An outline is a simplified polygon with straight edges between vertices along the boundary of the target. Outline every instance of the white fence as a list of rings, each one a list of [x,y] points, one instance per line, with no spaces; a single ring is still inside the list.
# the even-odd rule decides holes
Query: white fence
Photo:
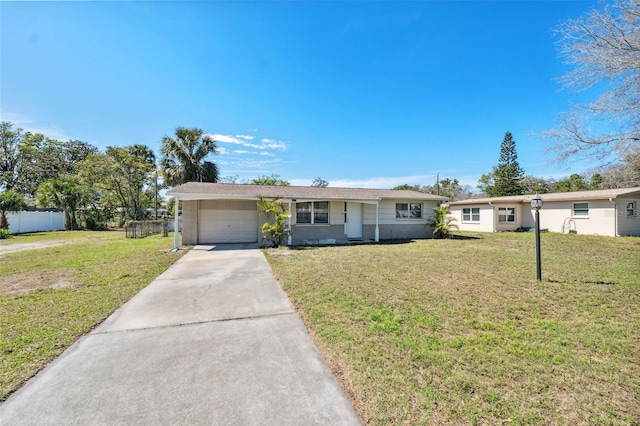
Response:
[[[64,212],[48,212],[26,211],[16,212],[8,213],[9,230],[14,234],[22,233],[46,231],[54,231],[65,230],[64,221]]]

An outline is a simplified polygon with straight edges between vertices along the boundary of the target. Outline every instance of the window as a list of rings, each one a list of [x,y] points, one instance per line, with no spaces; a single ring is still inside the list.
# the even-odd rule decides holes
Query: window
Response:
[[[587,217],[589,214],[589,204],[587,203],[574,203],[573,206],[573,216],[576,217]]]
[[[510,207],[504,208],[500,207],[499,209],[498,207],[498,222],[501,223],[515,223],[516,219],[516,210],[514,207]]]
[[[296,203],[296,222],[299,224],[329,224],[329,205],[328,201],[317,201],[315,202],[308,202]]]
[[[463,208],[463,222],[479,222],[480,220],[480,208]]]
[[[637,213],[636,202],[627,202],[626,207],[626,217],[636,217],[637,215]]]
[[[396,218],[400,218],[417,219],[422,218],[422,203],[396,203]]]

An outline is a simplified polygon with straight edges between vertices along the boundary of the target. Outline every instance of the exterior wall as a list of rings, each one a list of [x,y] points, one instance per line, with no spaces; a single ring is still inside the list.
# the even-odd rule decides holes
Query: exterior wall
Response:
[[[395,204],[402,202],[415,202],[415,200],[384,200],[379,203],[379,235],[381,239],[391,239],[428,238],[432,237],[432,229],[427,226],[427,218],[433,215],[431,210],[438,205],[436,201],[422,201],[422,208],[423,218],[417,219],[402,219],[396,218]],[[347,238],[345,234],[344,223],[345,201],[329,201],[329,224],[296,224],[295,203],[291,204],[292,214],[291,220],[292,230],[291,238],[293,244],[319,243],[323,240],[333,240],[337,243],[346,242]],[[198,243],[198,211],[200,207],[223,209],[229,200],[202,200],[198,201],[182,201],[182,243],[186,245],[193,245]],[[375,240],[376,204],[363,204],[363,240]],[[260,212],[257,220],[259,228],[266,221],[266,217]],[[262,233],[258,231],[258,243],[263,244]]]
[[[344,225],[345,209],[345,202],[341,201],[331,201],[329,204],[329,218],[330,224],[335,225],[341,224]]]
[[[495,216],[494,214],[495,226],[495,230],[499,232],[504,231],[513,231],[521,227],[523,222],[523,204],[503,204],[495,203],[494,208]],[[515,208],[515,222],[499,222],[498,218],[499,208]]]
[[[197,220],[198,216],[198,201],[182,201],[182,244],[187,245],[193,245],[197,244],[198,226]]]
[[[7,216],[10,232],[14,234],[22,233],[48,231],[60,231],[65,230],[64,217],[64,212],[49,212],[27,211],[22,211],[20,212],[9,212]]]
[[[551,232],[562,232],[562,227],[566,220],[571,226],[571,230],[575,230],[579,234],[599,235],[608,236],[615,236],[615,221],[616,217],[612,203],[607,200],[584,200],[581,201],[545,202],[540,212],[540,225],[541,229],[547,229]],[[573,203],[587,202],[589,205],[589,215],[584,217],[578,216],[573,216]],[[534,223],[533,217],[536,213],[528,206],[531,217],[531,227]]]
[[[618,231],[618,235],[623,236],[640,236],[640,215],[637,210],[640,206],[640,199],[634,199],[628,198],[626,199],[619,199],[616,203],[616,213]],[[636,212],[635,216],[627,216],[626,211],[626,204],[629,202],[635,202]]]
[[[423,223],[415,224],[383,224],[379,225],[379,236],[381,240],[396,239],[433,238],[432,228]],[[375,225],[363,225],[363,238],[373,240],[375,233]]]
[[[421,201],[423,218],[419,219],[404,219],[396,218],[396,203],[415,203],[415,200],[395,199],[397,200],[383,200],[379,203],[378,212],[378,221],[379,225],[413,225],[420,224],[424,227],[427,223],[427,218],[433,215],[433,208],[437,207],[438,203],[434,201]],[[375,225],[376,221],[376,204],[363,204],[363,225]]]
[[[486,232],[496,232],[496,227],[494,223],[494,213],[494,207],[488,204],[481,204],[475,205],[469,204],[471,205],[457,205],[449,207],[449,215],[457,220],[453,223],[458,226],[459,230],[467,231]],[[476,207],[480,209],[480,222],[463,222],[463,208],[476,208]]]
[[[294,245],[301,244],[316,244],[320,243],[320,240],[335,240],[335,243],[345,242],[347,239],[344,233],[344,225],[297,225],[293,227],[292,238],[292,242]]]

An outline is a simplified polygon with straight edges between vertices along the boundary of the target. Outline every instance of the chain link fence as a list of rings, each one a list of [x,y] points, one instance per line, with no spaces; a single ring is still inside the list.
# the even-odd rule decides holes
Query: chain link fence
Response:
[[[133,221],[129,222],[124,226],[126,238],[143,238],[150,235],[161,234],[164,236],[168,236],[168,221],[165,219],[162,220],[142,221]]]

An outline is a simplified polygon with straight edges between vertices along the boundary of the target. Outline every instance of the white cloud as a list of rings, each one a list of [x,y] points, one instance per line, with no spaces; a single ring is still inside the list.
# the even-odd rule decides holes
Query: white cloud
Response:
[[[233,144],[255,149],[260,150],[286,150],[288,147],[287,143],[271,139],[261,139],[260,143],[248,142],[253,139],[253,137],[244,135],[230,136],[232,135],[210,134],[209,136],[213,137],[216,142],[221,143]]]
[[[56,125],[44,125],[40,123],[36,123],[32,118],[9,112],[2,111],[0,114],[0,121],[6,121],[11,122],[14,126],[14,128],[21,128],[25,131],[42,134],[49,138],[64,141],[72,139],[61,129]]]
[[[260,140],[264,145],[265,149],[266,148],[281,150],[286,150],[287,148],[287,144],[281,141],[278,141],[271,139],[264,138]]]

